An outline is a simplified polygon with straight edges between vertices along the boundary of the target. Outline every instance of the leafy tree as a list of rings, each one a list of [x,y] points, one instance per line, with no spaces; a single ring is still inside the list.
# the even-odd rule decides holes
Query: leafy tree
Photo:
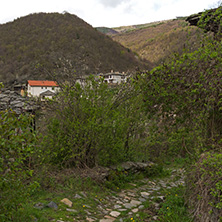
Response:
[[[144,125],[141,118],[141,113],[136,110],[133,100],[139,101],[139,97],[135,98],[128,94],[129,97],[123,96],[127,87],[115,88],[109,88],[108,85],[100,81],[96,81],[92,78],[85,81],[82,87],[78,82],[71,86],[65,85],[60,94],[53,103],[55,112],[49,122],[47,134],[43,148],[47,147],[45,160],[57,164],[64,166],[87,166],[92,167],[98,164],[107,165],[114,164],[125,160],[134,159],[133,153],[136,147],[138,152],[141,146],[135,147],[135,143],[136,139],[136,135],[140,133]],[[132,88],[132,94],[135,92]]]

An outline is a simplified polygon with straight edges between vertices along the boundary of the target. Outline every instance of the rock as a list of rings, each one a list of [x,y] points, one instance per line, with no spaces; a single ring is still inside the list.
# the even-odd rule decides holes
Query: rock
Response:
[[[70,207],[72,207],[72,203],[69,199],[65,198],[62,200],[61,201],[61,202]]]
[[[85,192],[81,192],[81,195],[85,198],[87,198],[87,194],[86,196]]]
[[[129,203],[132,204],[133,206],[137,206],[143,203],[141,203],[141,202],[136,200],[133,200]]]
[[[160,204],[158,203],[154,203],[155,209],[157,209],[158,210],[160,206]]]
[[[73,197],[77,199],[83,199],[81,198],[83,197],[78,194],[77,194]]]
[[[122,212],[127,211],[127,209],[118,209],[118,211]]]
[[[158,219],[158,216],[153,216],[153,219],[156,220]]]
[[[141,196],[144,198],[148,199],[150,194],[151,193],[145,192],[141,192]]]
[[[37,202],[34,206],[34,208],[42,210],[44,208],[44,204],[40,202],[38,204]]]
[[[118,200],[116,203],[118,204],[122,204],[124,203]]]
[[[158,196],[156,197],[162,200],[164,200],[165,197],[163,196]]]
[[[87,216],[86,220],[90,222],[94,222],[95,220],[91,218],[88,218]]]
[[[116,218],[117,217],[118,217],[121,213],[117,211],[112,211],[111,213],[110,211],[110,215]]]
[[[114,205],[114,208],[117,209],[121,208],[121,206],[119,205]]]
[[[108,215],[104,216],[105,218],[115,220],[115,218]]]
[[[107,216],[106,214],[105,219],[102,219],[98,222],[112,222],[116,220],[117,219],[108,215]]]
[[[93,215],[87,210],[85,210],[86,214],[89,215]]]
[[[52,208],[57,210],[58,208],[58,206],[55,202],[51,201],[50,203],[45,206],[51,208]]]
[[[102,219],[98,222],[112,222],[116,219],[115,218],[113,219]]]
[[[139,198],[139,201],[144,202],[147,200],[143,198]]]
[[[133,214],[134,213],[136,213],[140,210],[137,208],[136,208],[132,209]]]
[[[137,196],[133,193],[129,192],[128,192],[127,195],[133,197]]]
[[[130,203],[124,203],[123,206],[128,209],[132,209],[130,208],[135,207]]]
[[[66,208],[66,211],[71,212],[77,213],[78,211],[74,209],[72,209]]]

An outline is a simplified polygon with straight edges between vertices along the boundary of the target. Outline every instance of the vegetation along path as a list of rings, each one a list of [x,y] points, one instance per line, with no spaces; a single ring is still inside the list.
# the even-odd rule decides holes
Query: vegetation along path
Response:
[[[172,195],[176,198],[180,196],[180,191],[174,189],[183,189],[184,185],[184,171],[183,167],[178,169],[168,169],[164,171],[167,172],[167,176],[155,178],[141,178],[128,183],[127,184],[127,188],[121,189],[115,186],[115,190],[107,190],[103,192],[83,191],[78,190],[77,192],[67,194],[66,198],[51,198],[43,198],[51,202],[43,207],[44,204],[39,202],[35,204],[36,210],[44,210],[40,212],[48,211],[48,214],[53,213],[54,217],[48,218],[51,221],[63,222],[68,221],[90,221],[88,222],[97,221],[101,222],[124,221],[165,221],[160,219],[165,211],[169,213],[171,209],[166,200],[168,195]],[[68,189],[72,188],[71,182]],[[54,210],[49,208],[55,208]]]

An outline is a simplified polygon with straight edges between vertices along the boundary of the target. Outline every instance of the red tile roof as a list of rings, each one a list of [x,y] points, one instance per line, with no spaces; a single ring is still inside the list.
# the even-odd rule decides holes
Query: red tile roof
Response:
[[[28,84],[31,86],[50,86],[55,87],[59,85],[54,81],[42,80],[41,80],[28,80]]]

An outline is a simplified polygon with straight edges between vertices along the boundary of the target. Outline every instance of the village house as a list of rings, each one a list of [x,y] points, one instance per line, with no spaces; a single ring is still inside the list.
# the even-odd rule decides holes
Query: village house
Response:
[[[104,82],[106,82],[110,84],[116,84],[125,83],[127,80],[127,75],[125,73],[115,72],[111,71],[110,73],[102,74],[99,75],[99,76],[104,78]]]
[[[54,81],[42,80],[28,80],[27,91],[27,95],[30,96],[39,97],[43,100],[47,98],[50,99],[54,96],[56,92],[58,92],[60,88],[59,88],[58,84]]]

